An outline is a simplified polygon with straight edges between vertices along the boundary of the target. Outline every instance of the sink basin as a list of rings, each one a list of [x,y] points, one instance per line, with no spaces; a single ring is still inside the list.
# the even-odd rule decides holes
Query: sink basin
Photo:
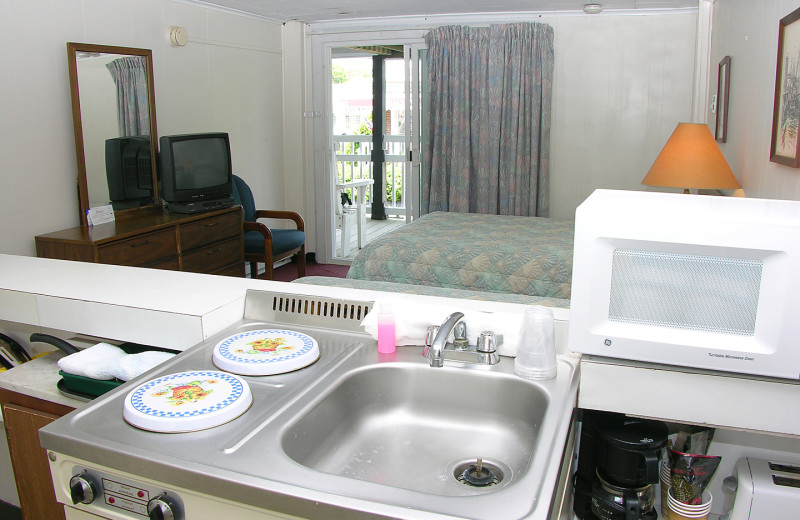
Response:
[[[523,477],[528,470],[539,439],[549,401],[547,393],[539,386],[510,374],[460,368],[432,368],[422,363],[384,363],[351,371],[295,420],[284,432],[281,439],[283,451],[297,463],[320,472],[442,496],[466,496],[495,492]],[[482,458],[482,471],[478,480],[458,478],[471,467],[474,478],[478,458]],[[494,479],[487,484],[486,471],[492,471]]]

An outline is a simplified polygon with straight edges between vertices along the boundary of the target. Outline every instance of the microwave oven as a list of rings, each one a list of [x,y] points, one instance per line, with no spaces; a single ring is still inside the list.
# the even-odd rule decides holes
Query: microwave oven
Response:
[[[795,201],[597,189],[576,210],[569,340],[569,350],[581,353],[630,360],[792,379],[800,379],[800,202]]]

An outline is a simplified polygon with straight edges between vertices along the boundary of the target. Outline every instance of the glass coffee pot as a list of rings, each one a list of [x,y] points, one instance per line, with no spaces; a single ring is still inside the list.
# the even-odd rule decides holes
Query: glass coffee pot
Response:
[[[626,487],[611,483],[599,468],[596,473],[591,500],[591,512],[600,520],[656,520],[658,515],[654,507],[655,489],[653,484],[648,484],[638,487]]]

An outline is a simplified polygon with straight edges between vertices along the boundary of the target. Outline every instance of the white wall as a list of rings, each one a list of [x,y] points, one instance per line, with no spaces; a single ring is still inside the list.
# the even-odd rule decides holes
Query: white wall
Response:
[[[307,87],[306,63],[308,52],[307,25],[300,22],[287,22],[284,26],[283,35],[284,119],[284,164],[286,188],[286,208],[300,213],[304,220],[307,234],[306,252],[317,251],[316,233],[313,232],[317,216],[315,200],[316,187],[313,181],[313,169],[308,165],[313,163],[311,155],[306,148],[307,136],[310,131],[309,119],[304,115],[310,105]]]
[[[697,36],[697,13],[611,16],[542,17],[554,28],[555,64],[551,144],[551,217],[573,218],[576,207],[596,188],[642,190],[641,181],[678,123],[691,121],[695,50]]]
[[[748,197],[800,200],[800,170],[770,162],[770,153],[779,21],[800,6],[796,0],[716,0],[713,13],[711,93],[716,94],[718,62],[726,55],[731,56],[730,101],[726,143],[721,143],[720,147]],[[709,112],[709,121],[713,132],[715,116]]]
[[[67,66],[66,41],[148,48],[153,50],[158,130],[159,135],[208,131],[230,132],[235,171],[251,184],[259,207],[282,209],[286,206],[283,170],[283,121],[281,24],[170,0],[0,0],[0,115],[0,253],[35,255],[33,236],[78,225],[76,167]],[[167,41],[168,28],[174,24],[188,28],[189,45],[173,49]]]

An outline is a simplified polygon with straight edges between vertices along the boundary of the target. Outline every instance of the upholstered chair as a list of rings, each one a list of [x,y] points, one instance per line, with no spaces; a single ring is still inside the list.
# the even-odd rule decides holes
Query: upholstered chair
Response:
[[[247,184],[239,177],[234,175],[234,189],[233,198],[243,209],[244,252],[245,262],[250,262],[250,271],[252,279],[258,277],[258,263],[265,263],[265,273],[259,278],[273,280],[273,264],[277,261],[297,254],[298,277],[305,277],[305,244],[304,221],[298,213],[290,211],[268,210],[260,210],[256,209],[252,192]],[[288,229],[270,228],[257,220],[263,218],[293,220],[297,229]]]

